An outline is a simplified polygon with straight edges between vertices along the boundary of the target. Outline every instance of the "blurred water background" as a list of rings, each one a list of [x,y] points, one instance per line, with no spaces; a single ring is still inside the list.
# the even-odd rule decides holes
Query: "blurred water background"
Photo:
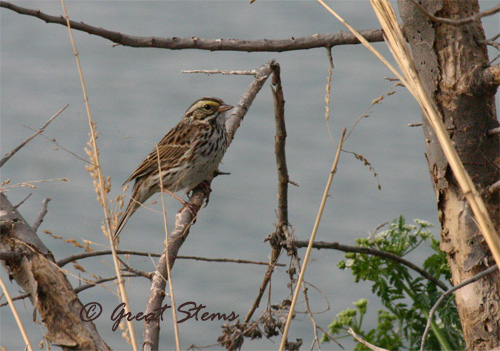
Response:
[[[289,218],[297,238],[304,240],[309,237],[335,152],[326,128],[324,95],[329,64],[325,49],[278,53],[214,52],[194,50],[175,51],[117,46],[102,38],[73,31],[99,136],[98,142],[104,174],[112,179],[111,198],[121,194],[121,185],[167,131],[176,124],[188,106],[201,96],[215,96],[235,105],[250,82],[252,77],[193,74],[183,74],[180,70],[203,69],[251,70],[274,58],[280,65],[286,103],[287,153],[290,178],[301,186],[289,188]],[[419,128],[410,128],[407,124],[421,121],[418,106],[403,88],[396,88],[396,93],[373,108],[368,118],[361,120],[344,147],[365,156],[378,174],[378,181],[364,164],[349,154],[343,153],[316,240],[353,244],[356,237],[366,237],[376,226],[404,214],[409,222],[418,217],[438,225],[435,198],[428,175],[423,134]],[[79,79],[66,27],[1,9],[1,154],[5,154],[36,130],[66,104],[70,106],[43,133],[84,159],[89,127]],[[274,154],[274,119],[269,80],[254,102],[225,157],[221,169],[232,174],[215,179],[209,206],[203,210],[179,254],[267,261],[270,249],[264,238],[273,231],[276,218],[277,175]],[[247,1],[66,1],[71,19],[126,34],[142,36],[259,39],[276,39],[342,31],[346,29],[315,1],[257,1],[250,6]],[[68,178],[68,182],[56,181],[36,184],[36,189],[17,187],[6,194],[14,204],[33,194],[18,210],[32,224],[45,197],[53,199],[38,234],[58,259],[83,250],[42,233],[46,230],[65,239],[92,240],[96,249],[104,249],[108,244],[100,229],[103,216],[84,162],[40,135],[13,157],[2,169],[2,182],[10,178],[12,184],[37,180]],[[206,305],[209,312],[234,312],[243,318],[253,302],[267,267],[263,266],[178,260],[172,273],[177,302],[193,301]],[[332,80],[330,127],[336,141],[343,126],[349,129],[368,106],[394,84],[383,78],[391,76],[389,70],[360,45],[333,47],[334,70]],[[374,327],[378,305],[367,283],[353,283],[350,272],[335,267],[344,254],[336,251],[314,251],[305,279],[319,288],[329,300],[330,310],[315,317],[324,329],[336,314],[363,296],[371,299],[366,327]],[[121,234],[121,248],[160,253],[163,241],[163,221],[160,213],[139,209]],[[113,332],[108,316],[118,303],[112,283],[80,293],[82,303],[97,301],[106,307],[102,317],[95,321],[102,336],[115,350],[130,349],[118,332]],[[216,343],[223,321],[203,322],[191,320],[180,325],[182,348]],[[377,21],[368,1],[329,1],[330,5],[357,29],[377,28]],[[22,350],[25,346],[9,309],[1,308],[1,345],[8,350]],[[149,291],[149,281],[135,277],[128,284],[132,311],[144,311]],[[307,350],[314,336],[308,315],[298,313],[290,332],[291,341],[301,337]],[[272,304],[289,297],[287,268],[279,267],[273,275]],[[33,343],[39,343],[45,328],[32,323],[32,305],[26,300],[17,304]],[[106,278],[115,274],[108,258],[81,260],[85,270]],[[55,15],[63,14],[59,1],[18,1],[14,3]],[[161,331],[163,349],[174,349],[173,331],[169,313]],[[243,349],[278,349],[279,339],[253,341],[245,340]],[[499,32],[498,15],[483,20],[488,38]],[[310,288],[312,310],[319,311],[327,307],[321,296]],[[150,258],[131,258],[134,267],[148,271],[154,270]],[[169,222],[173,222],[179,203],[168,200]],[[425,250],[411,256],[416,263],[424,261]],[[88,274],[66,266],[74,275],[89,278]],[[16,296],[21,288],[9,283],[10,294]],[[482,10],[494,6],[494,1],[481,1]],[[390,57],[382,42],[374,46]],[[339,349],[334,343],[323,345],[322,349]],[[142,322],[135,327],[142,341]],[[346,349],[352,348],[352,341],[342,340]],[[69,277],[74,286],[81,284],[76,278]],[[300,302],[297,309],[304,311],[304,303]],[[279,262],[289,263],[285,255]],[[260,311],[267,304],[264,297]],[[151,208],[161,210],[158,203]]]

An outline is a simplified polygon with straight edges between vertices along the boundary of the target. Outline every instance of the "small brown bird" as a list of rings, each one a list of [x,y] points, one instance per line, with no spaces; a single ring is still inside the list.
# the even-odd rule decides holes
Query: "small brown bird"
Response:
[[[155,148],[144,160],[123,185],[135,180],[130,201],[125,211],[120,218],[119,223],[114,234],[115,239],[119,234],[128,220],[141,204],[151,197],[155,193],[160,191],[160,182],[158,160],[159,153],[162,177],[163,188],[173,192],[185,190],[184,195],[208,178],[217,168],[222,159],[227,148],[227,135],[225,125],[226,117],[224,113],[234,107],[224,103],[221,99],[204,97],[194,102],[188,109],[178,124],[165,135],[158,145],[158,152]]]

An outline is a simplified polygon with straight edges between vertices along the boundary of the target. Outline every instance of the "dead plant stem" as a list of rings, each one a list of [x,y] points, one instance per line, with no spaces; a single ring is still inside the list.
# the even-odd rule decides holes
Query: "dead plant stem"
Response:
[[[303,265],[298,278],[293,297],[282,338],[280,346],[280,351],[284,351],[288,333],[296,304],[308,263],[313,244],[321,219],[333,178],[336,170],[344,140],[346,129],[343,128],[331,172],[328,179],[320,206],[312,232],[307,250],[304,259]]]
[[[121,272],[119,259],[116,253],[116,243],[111,232],[109,211],[107,199],[107,193],[105,189],[105,182],[100,164],[96,136],[95,125],[92,119],[86,88],[80,62],[78,54],[72,32],[69,17],[66,10],[64,0],[61,0],[62,7],[64,12],[65,18],[77,65],[86,107],[91,137],[92,149],[98,180],[98,189],[104,212],[107,234],[112,252],[114,265],[121,299],[125,304],[125,312],[131,314],[128,298]],[[127,324],[132,345],[134,351],[137,351],[137,343],[134,330],[133,323],[127,319]]]
[[[173,319],[174,331],[176,343],[176,350],[180,351],[181,349],[177,319],[177,312],[175,298],[174,299],[173,281],[171,273],[170,258],[168,254],[166,256],[166,262],[168,278],[168,283],[171,301],[172,303],[172,315]],[[168,252],[169,240],[169,235],[168,228],[167,217],[164,198],[164,194],[163,179],[160,155],[159,151],[158,144],[156,144],[157,157],[158,165],[161,199],[164,224],[165,236],[166,236],[165,243]]]

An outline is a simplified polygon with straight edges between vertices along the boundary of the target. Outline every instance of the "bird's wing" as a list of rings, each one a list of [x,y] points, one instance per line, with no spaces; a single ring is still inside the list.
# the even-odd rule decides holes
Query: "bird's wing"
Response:
[[[159,152],[160,162],[163,167],[168,164],[172,168],[178,166],[181,159],[189,150],[191,145],[195,140],[197,133],[197,126],[181,120],[178,125],[167,133],[158,144],[158,152],[156,146],[147,157],[143,161],[129,178],[123,183],[125,184],[137,178],[143,177],[148,174],[153,174],[158,172],[158,154]]]

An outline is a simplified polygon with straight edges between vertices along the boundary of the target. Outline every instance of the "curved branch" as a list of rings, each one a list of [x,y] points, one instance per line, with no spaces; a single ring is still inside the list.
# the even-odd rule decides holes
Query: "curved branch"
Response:
[[[434,16],[425,10],[424,7],[415,0],[411,0],[418,10],[434,22],[439,23],[444,23],[449,25],[456,26],[465,24],[480,20],[481,18],[486,16],[490,16],[499,12],[500,12],[500,4],[486,11],[477,13],[474,15],[469,17],[458,19],[452,19]]]
[[[389,252],[363,247],[359,247],[340,244],[336,242],[327,242],[319,241],[313,243],[313,248],[320,249],[332,249],[341,251],[346,252],[352,252],[372,255],[392,260],[402,264],[415,271],[425,278],[432,282],[444,291],[446,291],[448,288],[444,283],[437,279],[426,271],[407,260],[399,256]],[[303,248],[308,246],[309,241],[298,241],[298,240],[293,243],[299,248]]]
[[[138,47],[159,48],[175,50],[188,49],[194,49],[216,51],[274,52],[279,52],[297,50],[303,50],[322,47],[332,47],[338,45],[359,44],[359,40],[353,35],[347,32],[342,32],[323,34],[316,34],[306,37],[267,40],[269,39],[250,40],[230,39],[207,39],[195,37],[188,38],[174,37],[166,38],[149,36],[149,37],[134,36],[89,25],[82,22],[70,21],[71,29],[81,31],[107,39],[117,44],[132,47]],[[44,13],[40,11],[21,7],[5,1],[0,1],[0,6],[18,13],[38,18],[48,23],[53,23],[66,26],[66,19],[61,16],[55,16]],[[364,38],[370,42],[378,42],[383,41],[383,34],[381,29],[370,29],[360,31]]]
[[[268,263],[267,262],[263,262],[240,259],[218,258],[212,258],[193,256],[182,256],[178,255],[176,259],[187,259],[210,262],[225,262],[245,264],[266,265],[267,267]],[[71,255],[57,261],[57,265],[61,267],[73,261],[86,258],[107,255],[111,255],[111,250],[104,250],[100,251],[84,252],[79,254]],[[122,254],[139,256],[154,257],[160,257],[161,255],[156,253],[142,252],[130,250],[116,250],[116,254]],[[283,264],[277,264],[280,266],[286,266]],[[2,252],[0,252],[0,259],[2,256]]]

